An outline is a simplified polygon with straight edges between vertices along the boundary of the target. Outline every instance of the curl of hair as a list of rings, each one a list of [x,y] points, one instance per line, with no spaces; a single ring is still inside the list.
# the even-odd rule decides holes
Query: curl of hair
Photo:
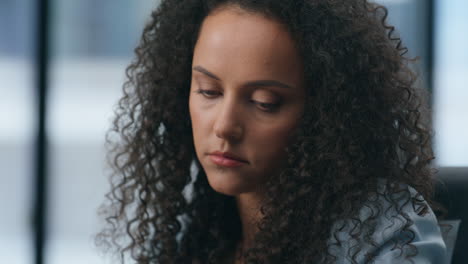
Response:
[[[215,192],[209,185],[195,153],[188,107],[193,50],[203,19],[215,9],[232,5],[285,23],[296,41],[304,62],[308,99],[296,141],[288,147],[288,165],[279,175],[271,176],[267,184],[267,197],[261,209],[265,216],[259,224],[255,247],[245,251],[246,263],[332,263],[335,259],[324,242],[330,239],[332,224],[341,219],[353,219],[351,238],[374,245],[371,236],[374,224],[371,220],[381,212],[375,211],[367,221],[358,220],[357,214],[364,203],[372,203],[371,196],[386,196],[402,192],[395,183],[405,183],[415,188],[430,205],[437,207],[431,199],[433,190],[431,162],[432,158],[430,123],[426,118],[425,94],[418,92],[415,75],[409,66],[412,60],[404,56],[406,52],[393,28],[386,23],[387,11],[384,7],[362,0],[269,0],[265,1],[245,0],[162,0],[144,29],[140,44],[135,50],[136,58],[127,69],[127,81],[123,87],[124,96],[119,101],[113,126],[107,136],[114,173],[111,177],[111,189],[101,209],[109,226],[96,236],[98,244],[120,253],[123,262],[125,253],[139,263],[220,263],[239,237],[241,226],[233,198]],[[407,194],[404,203],[411,203],[423,213],[428,209],[420,198]],[[398,201],[390,199],[390,203],[407,219],[406,228],[413,223],[398,207]],[[386,180],[385,193],[378,193],[378,178]],[[359,248],[352,248],[348,254],[355,264]]]

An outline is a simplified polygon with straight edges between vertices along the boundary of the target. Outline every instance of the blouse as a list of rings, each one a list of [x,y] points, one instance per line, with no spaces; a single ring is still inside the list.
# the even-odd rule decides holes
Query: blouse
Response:
[[[366,256],[370,255],[374,256],[374,263],[382,264],[399,263],[410,263],[423,264],[427,263],[446,264],[448,259],[446,245],[442,237],[440,227],[432,209],[428,205],[428,209],[424,215],[417,214],[418,208],[413,208],[412,202],[404,203],[405,199],[399,200],[398,205],[401,209],[401,213],[397,213],[396,207],[392,205],[385,197],[379,197],[379,208],[373,203],[364,205],[359,212],[359,221],[375,222],[376,226],[370,236],[375,242],[374,246],[367,243],[362,243],[364,240],[364,235],[358,233],[357,238],[351,239],[349,232],[353,234],[354,220],[349,219],[344,221],[339,221],[334,224],[332,228],[332,234],[337,230],[336,236],[331,236],[328,242],[330,246],[330,252],[337,257],[336,263],[341,264],[350,263],[354,263],[349,256],[356,252],[355,259],[359,264],[367,263]],[[413,198],[418,191],[407,185],[401,185],[408,189]],[[371,212],[380,209],[381,213],[376,218],[371,217]],[[410,243],[413,247],[406,246],[397,247],[412,238]],[[407,221],[403,215],[407,218],[411,220],[410,224],[404,231],[403,228]],[[424,199],[421,203],[428,204]],[[411,230],[413,234],[407,231]]]

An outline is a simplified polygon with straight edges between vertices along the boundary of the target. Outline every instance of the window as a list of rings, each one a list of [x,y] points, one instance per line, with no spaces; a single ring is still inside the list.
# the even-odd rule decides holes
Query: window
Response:
[[[434,94],[434,124],[436,133],[435,138],[436,142],[435,146],[437,157],[437,162],[439,166],[468,166],[468,81],[468,18],[465,13],[468,9],[468,2],[463,0],[455,0],[451,1],[436,1],[435,12],[435,31],[436,37],[435,41]]]
[[[33,252],[32,235],[32,224],[31,220],[32,208],[33,175],[34,147],[34,98],[33,45],[34,31],[33,24],[35,17],[34,1],[28,0],[1,0],[0,5],[0,80],[2,80],[0,87],[1,94],[0,99],[0,207],[2,211],[0,219],[0,263],[10,263],[27,264],[32,263]]]
[[[50,138],[48,216],[48,238],[46,252],[46,264],[103,263],[94,246],[93,235],[101,229],[97,214],[97,207],[103,202],[105,192],[109,189],[105,164],[104,138],[106,130],[110,127],[113,107],[121,95],[121,89],[125,75],[125,68],[132,58],[134,49],[138,42],[145,20],[156,3],[152,1],[104,0],[53,0],[52,5],[51,37],[52,43],[48,105],[49,109],[48,128]]]

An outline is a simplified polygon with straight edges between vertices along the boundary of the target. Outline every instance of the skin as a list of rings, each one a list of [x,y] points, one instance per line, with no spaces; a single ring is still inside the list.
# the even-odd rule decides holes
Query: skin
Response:
[[[286,158],[285,148],[290,142],[304,110],[305,98],[304,79],[302,62],[294,41],[284,25],[258,14],[253,14],[232,6],[219,9],[211,13],[204,21],[194,51],[189,102],[189,108],[197,157],[207,176],[210,185],[215,191],[236,197],[239,213],[243,227],[242,244],[247,248],[255,231],[254,222],[260,218],[258,207],[262,198],[262,186],[271,175],[278,173],[284,167]],[[209,154],[214,151],[231,152],[247,161],[242,166],[234,168],[223,167],[212,162]],[[262,103],[277,104],[273,108]],[[264,80],[275,81],[265,83],[257,82]]]

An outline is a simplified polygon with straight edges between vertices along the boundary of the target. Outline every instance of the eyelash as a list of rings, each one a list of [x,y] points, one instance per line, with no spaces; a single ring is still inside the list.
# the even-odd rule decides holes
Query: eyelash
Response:
[[[253,100],[249,100],[252,102],[258,105],[262,108],[261,110],[265,112],[274,112],[280,104],[278,103],[264,103]],[[207,90],[199,89],[196,91],[199,95],[200,94],[209,99],[215,98],[213,97],[216,95],[210,94],[208,93],[212,92],[216,93],[218,92],[211,90]]]

